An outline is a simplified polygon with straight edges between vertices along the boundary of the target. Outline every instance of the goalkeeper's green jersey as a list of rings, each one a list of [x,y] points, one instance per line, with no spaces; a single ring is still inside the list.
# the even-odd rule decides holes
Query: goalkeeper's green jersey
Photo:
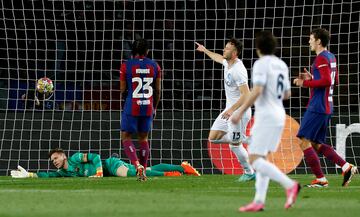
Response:
[[[81,153],[79,152],[72,155],[72,156],[68,158],[68,167],[65,171],[65,169],[60,169],[54,172],[40,172],[36,173],[38,177],[42,178],[57,177],[86,177],[91,176],[96,174],[97,168],[102,168],[102,163],[100,157],[100,155],[92,153]]]

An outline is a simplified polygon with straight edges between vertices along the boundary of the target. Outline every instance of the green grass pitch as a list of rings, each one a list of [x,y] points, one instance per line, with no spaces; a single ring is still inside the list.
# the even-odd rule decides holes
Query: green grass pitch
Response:
[[[295,206],[289,210],[284,210],[285,194],[283,189],[275,183],[271,182],[268,193],[265,211],[258,213],[237,213],[238,207],[251,201],[254,194],[254,182],[236,183],[237,176],[223,175],[204,175],[200,177],[185,176],[181,177],[171,177],[151,178],[146,182],[137,182],[135,178],[65,178],[43,179],[13,179],[9,177],[0,177],[0,217],[7,217],[17,216],[38,217],[42,216],[50,217],[64,216],[68,217],[95,216],[104,217],[109,216],[140,217],[144,216],[165,217],[187,217],[194,216],[199,217],[222,216],[226,217],[237,216],[274,216],[278,217],[287,216],[295,217],[300,216],[309,217],[332,216],[337,217],[358,216],[360,212],[360,178],[357,174],[347,188],[341,187],[342,175],[328,175],[330,186],[324,189],[303,188]],[[302,184],[309,183],[314,176],[308,175],[295,175],[291,176]]]

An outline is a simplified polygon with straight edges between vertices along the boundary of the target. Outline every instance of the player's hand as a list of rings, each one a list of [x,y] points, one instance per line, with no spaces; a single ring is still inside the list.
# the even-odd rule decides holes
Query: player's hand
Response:
[[[95,175],[91,176],[88,177],[90,178],[99,178],[103,177],[103,171],[102,170],[100,171],[101,170],[97,171]]]
[[[311,80],[312,78],[312,76],[310,72],[305,68],[304,67],[304,72],[299,74],[299,78],[303,79],[304,80]]]
[[[11,174],[12,178],[26,178],[33,177],[33,173],[31,173],[27,172],[24,168],[19,165],[18,164],[18,169],[16,170],[11,170]]]
[[[296,78],[295,80],[294,78],[293,84],[294,84],[299,87],[302,87],[303,85],[304,80],[300,78]]]
[[[195,43],[198,47],[196,49],[197,51],[204,52],[206,51],[206,48],[202,45],[196,42]]]
[[[222,118],[227,120],[231,117],[229,116],[232,116],[234,112],[231,108],[227,110],[222,114]]]

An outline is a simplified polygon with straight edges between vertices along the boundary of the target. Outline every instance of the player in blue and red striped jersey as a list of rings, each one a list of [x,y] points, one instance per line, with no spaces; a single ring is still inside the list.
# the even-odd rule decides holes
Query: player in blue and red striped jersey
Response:
[[[329,31],[319,28],[312,31],[310,35],[309,43],[311,51],[315,51],[317,55],[311,68],[311,74],[305,69],[294,82],[295,86],[312,88],[307,109],[301,122],[301,125],[297,136],[301,139],[300,147],[302,148],[306,162],[311,168],[316,177],[307,187],[328,187],[328,182],[321,169],[319,158],[317,153],[322,154],[328,159],[342,168],[343,174],[343,181],[342,186],[347,186],[350,182],[352,177],[357,171],[357,167],[350,164],[340,157],[331,146],[325,143],[327,129],[333,110],[333,97],[332,99],[334,85],[338,83],[338,75],[337,64],[335,56],[330,52],[326,48],[330,39]]]
[[[148,53],[148,47],[146,39],[137,39],[132,46],[132,58],[121,65],[120,74],[120,85],[121,97],[127,91],[124,107],[122,112],[121,127],[121,137],[124,150],[131,162],[137,169],[137,174],[140,181],[146,181],[146,176],[145,172],[150,151],[149,148],[148,136],[157,107],[160,99],[161,87],[161,69],[155,61],[146,57]],[[132,141],[132,134],[137,134],[139,146],[140,146],[140,157],[138,158],[136,153],[136,149]]]

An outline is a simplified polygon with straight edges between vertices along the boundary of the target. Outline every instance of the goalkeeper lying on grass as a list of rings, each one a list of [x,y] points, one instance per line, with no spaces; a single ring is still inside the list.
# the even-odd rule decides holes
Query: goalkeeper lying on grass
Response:
[[[28,172],[20,166],[18,166],[18,170],[12,170],[10,175],[14,178],[35,178],[64,177],[99,177],[108,176],[131,177],[136,177],[136,168],[131,164],[126,163],[117,157],[111,157],[102,162],[99,155],[94,153],[81,153],[79,152],[74,154],[68,158],[67,157],[62,149],[57,148],[49,151],[49,158],[58,170],[54,172],[38,172],[36,173]],[[190,164],[183,161],[181,165],[161,164],[155,165],[151,167],[148,167],[146,172],[147,176],[180,176],[183,174],[200,176],[197,170],[193,168]]]

